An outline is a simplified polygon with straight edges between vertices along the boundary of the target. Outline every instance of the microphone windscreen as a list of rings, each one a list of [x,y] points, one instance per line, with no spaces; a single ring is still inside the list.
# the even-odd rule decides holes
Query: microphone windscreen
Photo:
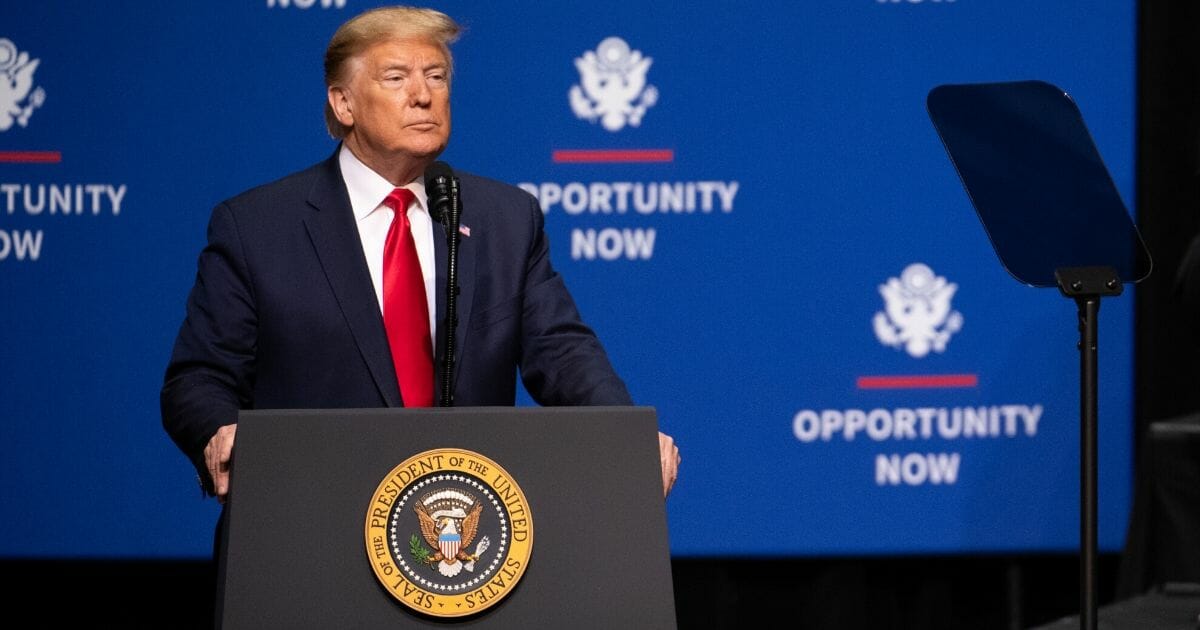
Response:
[[[449,165],[444,162],[436,161],[427,167],[424,174],[424,180],[430,215],[434,221],[445,224],[445,219],[451,203],[450,198],[451,194],[450,190],[453,179],[453,173]]]
[[[436,161],[427,167],[425,171],[424,178],[427,188],[433,184],[438,178],[443,178],[448,182],[453,176],[453,172],[451,168],[447,163],[440,161]]]

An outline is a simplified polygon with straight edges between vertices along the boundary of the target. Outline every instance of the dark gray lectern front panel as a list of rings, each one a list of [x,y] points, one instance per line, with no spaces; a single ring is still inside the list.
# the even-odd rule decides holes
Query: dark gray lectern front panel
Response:
[[[578,407],[570,408],[490,408],[276,411],[244,412],[239,420],[219,596],[220,620],[224,628],[416,628],[454,626],[516,628],[675,628],[675,618],[665,513],[657,451],[657,425],[654,409],[642,407]],[[364,526],[377,489],[395,467],[420,452],[446,448],[471,450],[502,466],[524,492],[533,523],[533,549],[523,578],[501,602],[477,615],[447,620],[421,615],[406,607],[377,579],[365,547]]]

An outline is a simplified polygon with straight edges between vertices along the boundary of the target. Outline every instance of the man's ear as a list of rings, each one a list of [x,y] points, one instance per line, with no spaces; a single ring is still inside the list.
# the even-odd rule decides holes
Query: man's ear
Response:
[[[327,101],[334,113],[338,121],[345,127],[352,127],[354,123],[352,109],[352,105],[349,94],[345,88],[340,86],[330,86],[327,90]]]

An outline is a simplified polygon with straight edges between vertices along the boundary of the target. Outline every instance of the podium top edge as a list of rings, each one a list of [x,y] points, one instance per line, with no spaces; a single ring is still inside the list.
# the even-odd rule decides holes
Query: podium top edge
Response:
[[[403,414],[451,414],[474,415],[554,414],[583,415],[620,412],[657,414],[654,406],[637,405],[628,406],[558,406],[548,407],[534,406],[524,407],[502,406],[452,407],[411,408],[397,407],[361,408],[257,409],[239,411],[239,418],[276,417],[283,415],[296,416],[313,416],[328,415],[351,416],[405,413]]]

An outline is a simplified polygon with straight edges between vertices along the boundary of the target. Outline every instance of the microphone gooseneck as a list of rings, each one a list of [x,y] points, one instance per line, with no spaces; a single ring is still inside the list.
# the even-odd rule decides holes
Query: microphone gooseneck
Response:
[[[461,201],[459,195],[459,181],[448,164],[438,161],[427,167],[424,178],[429,209],[432,219],[442,224],[445,232],[447,245],[446,305],[445,316],[438,334],[438,354],[441,358],[442,385],[439,406],[446,407],[453,406],[453,385],[455,341],[457,323],[457,296],[459,292],[457,273],[457,260],[460,235],[459,230],[461,211]]]

